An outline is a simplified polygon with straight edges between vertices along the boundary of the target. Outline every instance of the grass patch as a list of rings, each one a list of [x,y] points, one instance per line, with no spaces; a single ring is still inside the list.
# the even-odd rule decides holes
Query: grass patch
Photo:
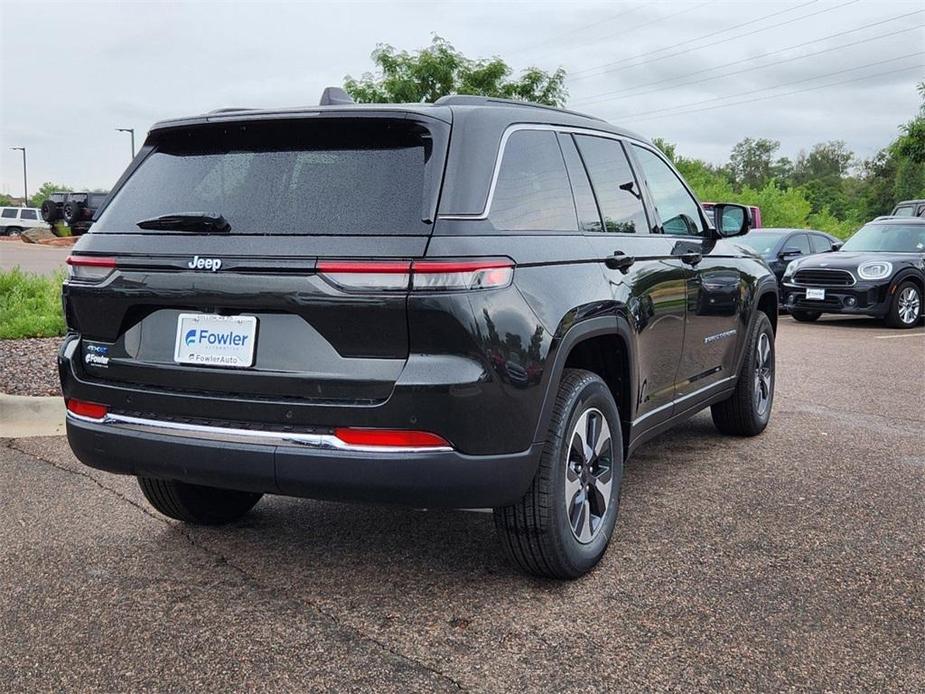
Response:
[[[17,267],[10,271],[0,272],[0,339],[15,339],[31,337],[51,337],[63,335],[66,330],[61,301],[61,286],[65,276],[63,270],[51,276],[42,276],[23,272]]]

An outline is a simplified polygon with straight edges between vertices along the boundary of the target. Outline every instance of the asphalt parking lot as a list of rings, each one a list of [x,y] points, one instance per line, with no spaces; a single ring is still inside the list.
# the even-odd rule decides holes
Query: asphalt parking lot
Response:
[[[245,521],[219,530],[184,527],[149,510],[133,480],[93,471],[76,463],[62,438],[6,440],[0,456],[0,690],[52,690],[472,690],[476,691],[881,689],[922,692],[925,682],[925,329],[894,332],[872,321],[831,319],[804,326],[782,316],[778,342],[778,392],[772,424],[756,439],[722,438],[705,413],[642,448],[628,464],[616,536],[601,566],[581,581],[561,583],[524,578],[504,561],[487,513],[433,512],[266,497]]]
[[[65,260],[70,252],[70,247],[63,247],[45,246],[25,243],[16,239],[0,239],[0,271],[8,271],[18,266],[24,271],[44,275],[50,275],[59,270],[65,270]]]

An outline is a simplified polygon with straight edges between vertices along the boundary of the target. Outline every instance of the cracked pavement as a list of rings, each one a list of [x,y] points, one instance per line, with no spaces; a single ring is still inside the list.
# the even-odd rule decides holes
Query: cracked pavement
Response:
[[[925,690],[925,330],[889,331],[872,321],[826,318],[811,326],[782,317],[778,345],[778,391],[771,427],[755,440],[719,436],[706,413],[641,448],[628,463],[616,535],[600,567],[579,582],[559,583],[522,577],[503,560],[488,513],[417,510],[266,497],[244,521],[222,528],[197,528],[166,520],[147,505],[133,479],[85,468],[73,458],[63,437],[18,439],[0,446],[0,689],[6,691],[89,690],[106,691],[195,690],[477,691],[882,689]]]

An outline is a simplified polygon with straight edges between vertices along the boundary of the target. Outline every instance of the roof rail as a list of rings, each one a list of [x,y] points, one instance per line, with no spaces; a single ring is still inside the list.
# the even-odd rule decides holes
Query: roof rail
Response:
[[[476,105],[489,106],[493,105],[522,107],[549,110],[605,122],[604,119],[584,113],[521,100],[471,95],[447,95],[436,100],[433,105],[447,105],[472,106]]]
[[[227,108],[223,108],[215,109],[210,111],[205,115],[211,115],[224,113],[231,112],[236,112],[254,110],[252,107],[229,107]]]

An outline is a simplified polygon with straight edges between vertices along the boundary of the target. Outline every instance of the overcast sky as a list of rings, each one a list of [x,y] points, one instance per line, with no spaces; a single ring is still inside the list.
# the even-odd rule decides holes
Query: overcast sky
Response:
[[[502,56],[517,72],[531,64],[550,71],[562,65],[568,72],[569,107],[598,115],[651,137],[660,136],[677,143],[680,153],[722,163],[735,143],[746,136],[779,139],[782,155],[792,157],[815,142],[842,139],[862,158],[869,157],[895,137],[898,125],[912,117],[920,102],[914,85],[925,78],[925,4],[920,0],[792,0],[785,2],[690,1],[377,3],[239,2],[0,2],[0,192],[22,194],[21,158],[8,147],[27,146],[30,191],[46,180],[78,187],[109,188],[130,159],[128,135],[114,131],[118,127],[136,128],[136,146],[155,120],[230,106],[272,107],[315,104],[323,88],[372,69],[369,54],[380,41],[411,51],[429,43],[432,32],[443,36],[469,57]]]

